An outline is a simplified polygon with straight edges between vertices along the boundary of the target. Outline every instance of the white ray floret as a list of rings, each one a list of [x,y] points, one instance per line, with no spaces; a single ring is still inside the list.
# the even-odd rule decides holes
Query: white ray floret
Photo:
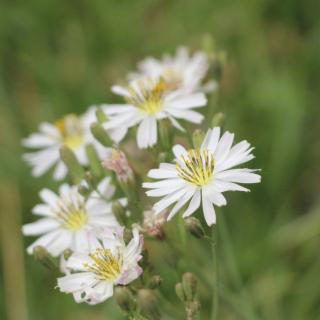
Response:
[[[73,294],[75,301],[79,303],[84,302],[93,305],[103,302],[113,295],[113,289],[115,285],[126,285],[138,278],[144,270],[137,264],[142,257],[143,239],[136,229],[133,230],[133,239],[126,245],[123,239],[123,229],[118,227],[118,230],[102,229],[98,237],[89,235],[89,243],[90,251],[86,254],[82,254],[76,253],[71,256],[66,263],[66,267],[72,272],[67,275],[58,279],[58,286],[60,291]]]
[[[34,150],[35,151],[23,155],[24,160],[32,167],[32,174],[37,177],[42,175],[53,167],[54,167],[54,171],[53,176],[55,180],[61,180],[67,175],[67,168],[60,158],[59,150],[64,145],[70,148],[75,154],[82,165],[88,165],[88,160],[86,154],[85,148],[87,144],[92,144],[100,155],[102,156],[103,152],[103,148],[93,137],[90,131],[90,125],[96,121],[95,112],[95,108],[90,108],[86,113],[80,116],[70,114],[52,124],[50,123],[44,123],[40,124],[38,133],[33,133],[27,138],[23,139],[22,144],[23,146]]]
[[[189,50],[184,47],[179,47],[174,55],[165,54],[161,60],[151,57],[146,58],[138,64],[138,71],[130,74],[129,79],[140,79],[145,77],[162,78],[173,89],[177,89],[182,90],[186,93],[201,92],[209,92],[217,88],[217,82],[212,80],[204,84],[204,81],[208,74],[210,66],[208,55],[204,52],[198,51],[193,54],[189,54]]]
[[[33,249],[37,246],[44,246],[52,256],[59,256],[65,249],[70,249],[75,252],[88,250],[88,232],[99,227],[117,227],[118,224],[112,212],[112,202],[107,200],[113,195],[115,188],[110,183],[110,178],[105,178],[98,186],[98,192],[93,192],[86,200],[78,191],[77,186],[70,186],[66,184],[61,185],[58,194],[48,189],[44,189],[40,192],[40,196],[44,203],[35,206],[33,209],[34,214],[41,217],[38,221],[24,225],[22,228],[23,234],[27,236],[40,236],[27,250],[29,254],[33,254]]]
[[[260,175],[254,173],[258,170],[243,168],[233,169],[237,166],[247,162],[254,158],[250,144],[246,141],[239,142],[233,146],[234,134],[227,131],[220,137],[220,128],[216,127],[212,129],[209,129],[203,142],[200,148],[196,149],[186,150],[182,145],[174,145],[173,152],[175,156],[175,164],[166,163],[162,163],[158,169],[149,170],[148,177],[159,180],[156,182],[148,182],[143,184],[143,188],[148,188],[147,195],[151,197],[164,197],[154,205],[153,209],[158,213],[174,204],[172,209],[168,216],[168,220],[172,218],[179,210],[189,203],[188,207],[184,210],[183,217],[186,218],[192,214],[202,205],[203,214],[208,225],[216,224],[216,217],[214,206],[224,206],[227,202],[223,194],[225,191],[250,191],[239,184],[259,183],[261,179]]]
[[[102,106],[109,119],[104,125],[105,129],[112,132],[111,136],[116,142],[120,142],[125,136],[129,128],[138,125],[137,136],[137,143],[139,148],[146,148],[151,147],[157,143],[157,121],[168,118],[173,125],[180,130],[183,130],[177,120],[184,120],[194,123],[200,123],[204,118],[202,114],[191,109],[202,107],[206,105],[207,99],[203,93],[185,93],[180,90],[171,90],[170,85],[165,82],[162,78],[146,78],[131,82],[128,88],[116,86],[112,88],[113,92],[124,97],[126,104],[112,105],[104,105]]]

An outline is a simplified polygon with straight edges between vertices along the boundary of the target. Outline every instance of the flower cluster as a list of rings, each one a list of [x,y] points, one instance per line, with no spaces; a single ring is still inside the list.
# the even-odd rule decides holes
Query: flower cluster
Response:
[[[161,59],[147,58],[138,64],[137,71],[130,73],[126,85],[114,85],[111,90],[123,99],[122,104],[107,104],[91,107],[81,116],[70,114],[53,123],[41,123],[38,131],[22,141],[23,146],[34,150],[22,156],[32,168],[32,174],[37,177],[52,169],[54,180],[64,180],[56,192],[45,188],[39,194],[43,203],[36,205],[32,211],[39,219],[23,226],[22,231],[26,236],[40,236],[27,250],[30,255],[42,248],[51,259],[60,259],[60,270],[64,275],[58,278],[58,288],[63,292],[72,294],[76,302],[100,303],[111,297],[116,286],[127,297],[136,295],[133,301],[151,294],[143,283],[160,282],[158,276],[141,281],[138,291],[130,286],[139,277],[149,277],[153,275],[143,273],[143,266],[147,263],[143,257],[144,244],[143,235],[165,241],[165,224],[180,212],[185,219],[201,210],[208,227],[216,223],[215,207],[225,206],[227,202],[224,193],[228,191],[250,191],[241,184],[260,183],[260,177],[255,170],[244,168],[234,168],[253,159],[252,147],[246,140],[234,144],[234,134],[227,131],[223,133],[219,125],[208,129],[206,135],[199,129],[192,134],[190,129],[204,121],[208,102],[208,94],[217,89],[217,81],[209,76],[213,56],[201,51],[192,54],[185,48],[179,48],[174,56],[166,55]],[[142,308],[128,303],[125,310],[130,316]],[[125,138],[136,133],[136,150]],[[145,202],[154,197],[161,198],[152,205]],[[187,305],[197,306],[194,310],[198,310],[198,302],[193,300]],[[197,219],[195,224],[201,226],[201,235],[206,233]],[[125,155],[126,145],[130,154],[129,161]],[[195,142],[187,148],[187,140]],[[172,147],[174,158],[169,151]],[[175,144],[178,138],[181,144]]]

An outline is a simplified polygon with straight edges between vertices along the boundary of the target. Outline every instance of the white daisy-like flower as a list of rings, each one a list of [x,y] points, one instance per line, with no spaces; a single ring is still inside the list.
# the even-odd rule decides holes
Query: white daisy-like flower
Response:
[[[120,142],[126,134],[129,128],[139,124],[137,132],[137,143],[139,148],[146,148],[151,147],[157,143],[157,121],[167,118],[171,121],[173,125],[180,130],[184,130],[176,119],[182,119],[194,123],[200,123],[204,118],[202,114],[191,109],[206,106],[207,99],[203,93],[184,93],[178,90],[171,90],[167,83],[161,78],[146,78],[137,81],[133,81],[128,88],[117,86],[112,87],[113,92],[124,97],[126,104],[114,105],[103,105],[103,109],[109,117],[109,120],[103,125],[106,130],[113,131],[113,137],[116,142]]]
[[[146,77],[161,78],[173,89],[180,89],[187,93],[198,92],[200,91],[205,92],[209,92],[217,88],[217,82],[212,80],[205,84],[203,83],[208,74],[210,66],[208,56],[204,52],[198,51],[191,55],[189,53],[188,49],[184,47],[179,47],[174,56],[167,54],[165,54],[161,60],[156,59],[152,57],[149,57],[145,59],[138,64],[138,71],[130,74],[129,79],[140,79]]]
[[[33,254],[33,249],[37,246],[44,246],[52,256],[59,256],[65,249],[70,249],[75,252],[88,250],[88,232],[99,227],[117,227],[118,223],[115,218],[112,212],[112,202],[106,202],[114,194],[115,188],[110,183],[110,178],[105,178],[99,185],[97,189],[86,200],[78,191],[77,186],[70,186],[66,184],[61,185],[58,194],[48,189],[44,189],[40,192],[40,196],[44,203],[35,206],[32,210],[34,214],[43,217],[37,221],[24,225],[22,229],[23,234],[27,236],[40,236],[27,250],[29,254]]]
[[[188,208],[183,213],[184,218],[189,216],[195,212],[200,206],[202,201],[202,207],[205,219],[209,226],[216,223],[216,217],[214,206],[224,206],[227,202],[222,192],[231,191],[250,191],[239,184],[256,183],[260,182],[261,178],[253,169],[242,168],[234,169],[234,167],[247,162],[255,157],[251,153],[253,149],[247,141],[243,141],[233,146],[234,134],[226,131],[220,139],[220,128],[216,127],[212,129],[209,129],[203,142],[200,148],[187,150],[182,145],[174,145],[173,152],[175,156],[175,164],[161,163],[159,169],[149,170],[148,177],[160,180],[159,181],[144,183],[143,187],[152,189],[146,192],[148,196],[155,197],[165,197],[154,205],[153,208],[157,214],[175,203],[168,217],[168,221],[186,204],[190,201]]]
[[[53,124],[45,122],[40,124],[38,133],[33,133],[27,138],[23,139],[22,146],[36,150],[33,152],[24,154],[23,157],[26,162],[32,167],[32,174],[37,177],[42,175],[50,169],[50,168],[55,167],[53,175],[55,180],[61,180],[67,175],[67,169],[60,157],[59,149],[64,145],[70,148],[75,154],[82,165],[87,165],[88,161],[85,149],[86,144],[93,144],[99,155],[103,155],[103,147],[95,140],[90,131],[90,125],[96,121],[95,112],[95,108],[90,108],[85,114],[78,116],[71,114],[67,115]]]
[[[135,228],[133,231],[133,239],[126,245],[123,239],[123,229],[121,228],[116,231],[108,230],[101,230],[100,236],[89,236],[89,244],[90,250],[88,254],[74,253],[67,261],[67,268],[73,272],[65,276],[58,279],[58,286],[61,292],[73,294],[74,298],[77,303],[85,302],[92,305],[98,304],[110,298],[113,294],[113,289],[115,285],[126,285],[138,278],[144,270],[137,264],[142,257],[143,238]]]

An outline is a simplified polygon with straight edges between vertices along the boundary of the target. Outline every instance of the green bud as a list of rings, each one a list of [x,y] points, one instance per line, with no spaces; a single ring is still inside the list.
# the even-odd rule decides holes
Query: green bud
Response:
[[[160,311],[158,305],[158,300],[153,290],[147,289],[142,289],[138,291],[138,298],[137,296],[138,305],[143,314],[151,319],[156,319],[154,320],[160,319]]]
[[[89,144],[90,145],[86,145],[86,151],[87,157],[89,161],[90,170],[94,176],[99,177],[103,175],[103,170],[101,162],[95,148],[94,149],[93,145]]]
[[[102,145],[106,147],[110,147],[113,143],[109,136],[105,130],[100,123],[93,123],[91,126],[91,131],[93,135]]]
[[[182,283],[177,283],[175,286],[175,290],[176,294],[178,297],[182,302],[186,302],[186,297],[183,287]]]
[[[184,220],[185,222],[185,226],[188,232],[195,237],[199,239],[204,237],[205,236],[205,232],[203,227],[201,223],[197,218],[193,217],[189,217]]]
[[[79,186],[78,187],[78,192],[85,198],[86,198],[90,195],[91,191],[90,189],[85,186],[81,185]]]
[[[193,301],[197,290],[197,280],[195,276],[192,273],[188,272],[186,273],[184,273],[182,277],[182,284],[183,288],[187,301]]]
[[[88,172],[85,172],[84,178],[87,183],[89,187],[89,188],[94,189],[95,189],[98,183],[98,181],[94,175],[93,177],[93,175],[90,171],[86,171]]]
[[[205,134],[201,129],[197,129],[193,132],[192,139],[194,148],[200,148],[205,136]]]
[[[148,286],[150,289],[154,289],[158,288],[161,284],[163,280],[160,275],[156,275],[152,277],[149,282]]]
[[[132,294],[130,290],[126,287],[122,286],[118,286],[115,290],[115,298],[117,303],[121,309],[122,310],[127,313],[131,313],[136,308],[136,304]]]
[[[84,175],[84,170],[77,159],[74,153],[71,149],[66,146],[62,146],[60,149],[60,157],[67,167],[70,175],[72,179],[75,184],[79,184],[82,180]]]
[[[100,124],[101,124],[105,123],[108,119],[107,115],[105,113],[102,109],[103,108],[100,107],[96,108],[96,113],[95,111],[96,117],[97,119]]]
[[[171,124],[168,120],[164,119],[166,120],[161,120],[159,124],[159,134],[160,140],[162,147],[166,150],[170,149],[171,144],[172,146],[171,139]]]
[[[212,127],[223,127],[225,124],[225,119],[226,121],[225,117],[226,118],[224,113],[220,112],[218,113],[217,113],[213,116],[212,121],[211,123]]]
[[[44,247],[40,246],[36,246],[33,250],[33,254],[36,261],[40,262],[43,266],[52,271],[54,271],[58,270],[58,266],[57,262],[49,253]]]
[[[125,225],[126,217],[126,210],[121,204],[118,200],[117,200],[113,202],[112,207],[112,211],[117,220],[121,225]]]

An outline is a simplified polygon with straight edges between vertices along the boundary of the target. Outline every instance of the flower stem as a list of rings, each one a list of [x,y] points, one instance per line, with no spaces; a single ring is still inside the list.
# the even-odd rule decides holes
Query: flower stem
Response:
[[[217,255],[218,235],[218,230],[217,228],[218,224],[216,224],[212,229],[212,240],[211,244],[212,248],[213,270],[214,275],[213,280],[213,287],[212,304],[211,319],[213,320],[217,320],[218,318],[219,297],[219,287],[218,276],[219,278],[218,271],[218,264]]]

